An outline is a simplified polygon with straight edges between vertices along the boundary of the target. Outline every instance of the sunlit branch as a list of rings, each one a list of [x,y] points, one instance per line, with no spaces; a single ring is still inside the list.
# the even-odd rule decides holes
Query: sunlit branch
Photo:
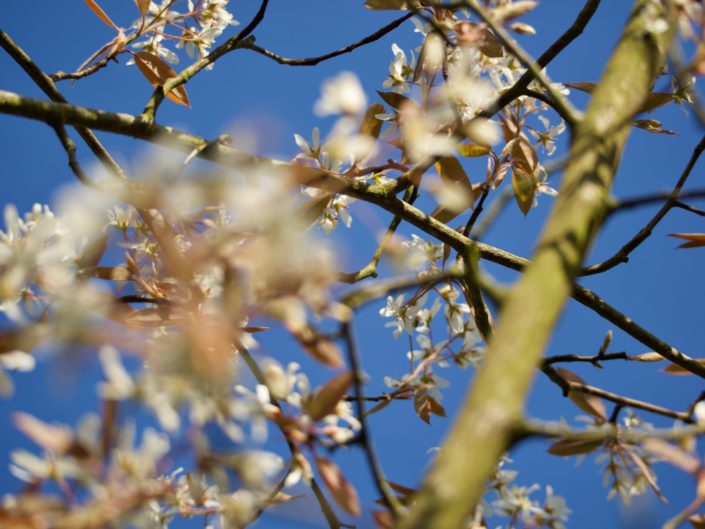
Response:
[[[552,422],[545,422],[529,419],[525,419],[514,428],[517,441],[529,437],[541,437],[571,441],[597,441],[615,439],[632,444],[638,444],[650,439],[658,439],[666,441],[680,441],[705,433],[705,425],[700,424],[691,426],[667,429],[637,430],[619,427],[609,423],[599,428],[582,430],[571,429],[563,424]]]
[[[325,61],[353,51],[358,48],[378,40],[398,27],[404,22],[413,16],[415,13],[408,13],[368,36],[358,41],[337,50],[318,56],[303,58],[291,58],[283,57],[271,51],[252,42],[245,42],[241,47],[244,49],[249,49],[265,56],[280,64],[291,66],[313,66]]]
[[[20,116],[50,123],[63,123],[121,134],[163,144],[187,152],[207,143],[206,139],[169,127],[147,123],[132,115],[114,113],[61,103],[55,103],[37,100],[0,90],[0,113]],[[395,196],[396,184],[388,187],[348,181],[333,173],[298,166],[292,169],[303,174],[303,183],[352,196],[380,206],[391,213],[400,217],[461,252],[471,245],[475,245],[484,259],[514,270],[521,270],[528,264],[528,260],[487,244],[472,241],[455,230]],[[705,367],[661,340],[634,322],[591,291],[576,285],[572,295],[576,300],[615,324],[621,329],[669,360],[700,376],[705,377]],[[218,143],[202,151],[198,156],[212,161],[238,168],[260,164],[269,166],[274,170],[292,168],[289,164],[247,154]]]

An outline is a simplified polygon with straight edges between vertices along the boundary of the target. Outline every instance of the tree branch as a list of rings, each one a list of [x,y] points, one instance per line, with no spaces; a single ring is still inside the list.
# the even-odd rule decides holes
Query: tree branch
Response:
[[[243,43],[242,48],[251,50],[267,57],[280,64],[291,66],[313,66],[325,61],[350,52],[360,47],[378,40],[398,27],[404,22],[414,16],[413,11],[393,21],[372,34],[342,48],[319,56],[304,58],[289,58],[283,57],[263,47],[258,46],[252,42]]]

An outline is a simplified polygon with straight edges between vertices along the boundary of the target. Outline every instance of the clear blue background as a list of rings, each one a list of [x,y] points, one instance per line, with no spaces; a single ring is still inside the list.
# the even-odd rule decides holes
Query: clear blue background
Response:
[[[312,68],[284,67],[244,49],[231,54],[188,84],[192,110],[165,102],[159,113],[159,121],[211,138],[225,132],[244,130],[256,133],[260,153],[289,157],[295,153],[294,132],[309,138],[312,127],[320,126],[324,136],[332,121],[315,118],[312,111],[322,80],[346,69],[358,73],[370,100],[385,78],[394,41],[407,51],[421,44],[409,21],[392,34],[371,45]],[[676,241],[665,236],[672,232],[704,232],[702,219],[674,209],[626,265],[581,282],[660,337],[694,357],[704,356],[702,332],[705,285],[702,279],[703,250],[675,251]],[[520,471],[518,484],[551,484],[557,493],[566,497],[573,512],[568,527],[656,527],[691,501],[694,491],[691,479],[663,465],[658,466],[661,485],[671,505],[663,508],[652,494],[636,499],[634,508],[626,510],[614,500],[606,503],[600,468],[589,458],[577,467],[574,460],[548,456],[545,442],[531,441],[514,450],[512,467]],[[258,44],[288,57],[319,55],[368,35],[399,14],[367,11],[360,1],[272,0],[266,19],[255,32]],[[18,388],[14,399],[0,402],[0,493],[18,491],[21,484],[8,473],[6,457],[12,447],[32,446],[11,427],[10,414],[21,409],[44,419],[73,423],[80,414],[95,410],[94,387],[100,370],[88,355],[77,359],[79,370],[63,356],[44,360],[34,373],[14,376]],[[0,13],[0,25],[47,72],[74,69],[114,34],[78,0],[7,3]],[[3,203],[15,203],[22,213],[35,202],[51,203],[57,188],[75,181],[52,129],[40,123],[0,115],[0,145]],[[415,417],[410,402],[397,402],[372,418],[371,430],[387,475],[394,481],[415,487],[429,461],[428,448],[439,445],[470,379],[471,371],[448,370],[440,374],[452,381],[443,399],[450,419],[434,419],[431,428]],[[678,136],[651,135],[637,129],[631,136],[614,190],[616,196],[625,197],[671,188],[702,133],[683,109],[669,108],[654,113]],[[613,363],[601,371],[589,366],[571,366],[590,383],[665,406],[683,409],[705,388],[695,377],[671,377],[660,373],[661,365]],[[582,37],[549,66],[550,77],[558,81],[596,81],[627,17],[631,2],[605,1]],[[152,90],[135,68],[113,63],[106,69],[77,83],[63,82],[59,87],[70,102],[115,111],[139,114]],[[403,374],[406,363],[403,339],[395,342],[376,314],[382,302],[362,311],[357,328],[365,368],[371,377],[368,394],[384,391],[382,376]],[[546,354],[594,354],[610,325],[583,307],[571,301]],[[485,241],[527,257],[552,200],[542,195],[539,206],[525,218],[512,206],[488,235]],[[348,271],[365,264],[373,250],[374,235],[389,222],[388,214],[357,202],[353,230],[338,233]],[[539,35],[520,38],[523,45],[537,57],[571,22],[583,3],[574,1],[546,0],[525,20],[536,25]],[[654,207],[615,216],[598,238],[589,262],[609,256],[653,215]],[[553,385],[538,377],[528,407],[530,415],[547,419],[563,416],[571,420],[580,413]],[[264,517],[259,528],[324,526],[313,501],[302,500]],[[377,497],[361,454],[357,448],[336,453],[367,507]],[[8,56],[0,52],[0,88],[39,98],[44,95]],[[124,167],[136,167],[146,150],[142,142],[106,134],[98,134]],[[118,25],[127,26],[136,17],[133,3],[122,0],[104,0],[100,3]],[[262,337],[265,351],[283,361],[309,362],[275,335]],[[645,352],[646,348],[616,329],[611,351]],[[258,2],[231,2],[236,18],[246,24],[258,6]],[[488,264],[486,269],[505,281],[515,274]],[[697,165],[689,185],[702,187],[703,168]],[[93,161],[79,141],[79,160],[91,165]],[[662,426],[669,422],[644,413],[644,418]],[[368,512],[357,526],[372,527]],[[666,78],[657,81],[657,89],[668,90]],[[572,99],[581,107],[587,99],[579,94]],[[272,446],[277,446],[277,433],[272,431]],[[402,226],[402,233],[415,233],[414,229]]]

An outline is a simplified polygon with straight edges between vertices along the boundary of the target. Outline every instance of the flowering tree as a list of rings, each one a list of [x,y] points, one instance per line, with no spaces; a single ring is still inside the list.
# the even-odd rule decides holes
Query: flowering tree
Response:
[[[135,0],[131,22],[114,22],[107,3],[85,0],[97,23],[109,26],[115,35],[75,71],[49,74],[6,33],[0,30],[0,45],[46,96],[40,100],[0,89],[0,113],[44,122],[54,130],[79,185],[55,209],[39,205],[23,215],[7,204],[0,246],[0,291],[5,324],[0,335],[0,391],[11,399],[16,371],[32,371],[37,351],[51,349],[57,362],[67,351],[87,348],[99,357],[103,375],[97,386],[95,411],[68,427],[28,413],[13,413],[13,425],[36,444],[36,451],[8,450],[11,472],[27,486],[6,496],[0,508],[0,526],[40,528],[163,527],[182,519],[222,528],[246,528],[276,504],[301,501],[292,491],[313,495],[329,527],[345,527],[366,508],[337,458],[340,448],[360,446],[379,497],[374,516],[378,528],[563,527],[570,513],[562,496],[522,485],[505,458],[526,437],[546,438],[549,453],[565,457],[595,454],[603,461],[610,494],[626,502],[650,489],[662,498],[653,463],[663,459],[697,478],[691,504],[675,508],[666,526],[705,526],[703,466],[693,447],[705,420],[701,396],[691,395],[679,410],[591,386],[566,365],[579,363],[608,368],[618,361],[666,365],[663,376],[705,377],[703,360],[685,355],[576,281],[620,267],[672,209],[705,215],[690,203],[705,192],[683,189],[705,145],[700,141],[671,191],[619,200],[609,194],[631,128],[674,135],[649,114],[661,106],[684,105],[700,121],[705,115],[695,92],[695,76],[703,74],[702,5],[695,0],[638,0],[599,82],[554,83],[546,68],[585,30],[601,1],[588,0],[558,39],[536,59],[518,41],[538,31],[524,19],[538,4],[530,0],[443,1],[366,0],[368,10],[399,11],[399,18],[339,50],[308,58],[287,58],[259,45],[255,38],[270,5],[263,0],[250,21],[238,21],[238,3],[225,0]],[[318,130],[294,137],[299,153],[284,161],[236,148],[238,137],[203,138],[164,124],[158,116],[162,104],[192,105],[187,87],[226,55],[247,50],[286,66],[313,66],[372,44],[392,32],[412,29],[419,35],[415,51],[392,45],[392,61],[371,102],[354,72],[344,71],[324,82],[313,112],[336,118],[324,140]],[[416,483],[400,483],[385,473],[369,423],[376,416],[395,413],[390,405],[414,407],[419,429],[445,415],[443,369],[471,372],[468,395],[428,470]],[[95,75],[120,77],[120,62],[138,70],[153,90],[139,116],[69,104],[59,88]],[[545,355],[547,343],[570,297],[643,346],[639,350],[612,352],[610,330],[596,353]],[[481,241],[489,229],[509,207],[531,217],[542,194],[555,197],[530,260]],[[406,363],[402,373],[390,365],[383,392],[364,373],[369,352],[356,344],[364,307],[375,304]],[[353,272],[341,270],[340,242],[353,221],[350,205],[356,199],[390,215],[389,225],[371,250],[368,264]],[[585,266],[586,254],[606,217],[650,203],[661,205],[650,221],[606,260]],[[540,372],[586,415],[586,425],[528,418],[525,403],[535,373]],[[168,147],[175,155],[157,157],[145,168],[127,170],[106,149],[95,131],[122,135]],[[502,286],[485,270],[484,260],[521,273],[514,286]],[[289,362],[260,344],[273,333],[301,358]],[[677,233],[684,247],[705,246],[705,233]],[[78,155],[86,146],[102,169],[90,172]],[[573,106],[576,91],[591,94],[584,113]],[[556,157],[563,132],[570,132],[568,148]],[[667,74],[668,90],[654,87]],[[413,225],[415,233],[403,236],[403,225]],[[655,428],[642,415],[661,421]]]

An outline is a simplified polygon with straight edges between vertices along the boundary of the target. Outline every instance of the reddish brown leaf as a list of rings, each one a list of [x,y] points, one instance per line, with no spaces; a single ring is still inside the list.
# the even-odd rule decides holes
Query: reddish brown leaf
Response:
[[[438,416],[445,417],[445,411],[442,405],[433,397],[429,393],[425,388],[418,388],[414,395],[414,408],[417,414],[422,420],[428,424],[430,424],[430,415],[433,414]]]
[[[130,280],[133,276],[130,270],[126,268],[117,266],[113,267],[99,266],[94,266],[92,267],[88,267],[81,270],[81,275],[86,276],[93,277],[105,280],[124,281]]]
[[[359,517],[361,513],[359,499],[356,489],[347,480],[342,473],[339,467],[332,461],[322,456],[318,455],[316,458],[316,465],[323,481],[337,504],[348,513],[355,517]]]
[[[685,368],[679,365],[675,364],[671,364],[667,366],[667,367],[663,369],[663,372],[674,375],[692,375],[693,373]],[[697,363],[705,365],[705,358],[701,358],[699,359],[692,359]]]
[[[388,105],[397,110],[406,102],[410,101],[410,99],[404,95],[393,92],[388,92],[376,91],[380,96]]]
[[[656,479],[651,470],[642,459],[628,448],[624,446],[624,449],[637,468],[638,468],[645,480],[659,498],[663,503],[668,503],[665,497],[656,483]]]
[[[700,462],[696,457],[677,446],[660,439],[647,439],[643,444],[644,449],[682,470],[687,473],[694,475],[700,467]]]
[[[641,129],[651,133],[657,134],[676,135],[677,133],[671,130],[661,128],[661,122],[657,120],[653,119],[644,119],[640,120],[636,120],[633,122],[634,126]]]
[[[338,375],[330,380],[324,385],[315,391],[311,399],[306,406],[307,410],[313,421],[317,422],[326,416],[334,412],[336,406],[345,395],[354,382],[354,376],[351,370]]]
[[[13,414],[13,421],[17,429],[19,430],[43,449],[58,455],[62,455],[68,452],[74,441],[73,435],[70,429],[64,426],[50,425],[28,414],[22,412]]]
[[[570,456],[591,453],[601,446],[602,442],[601,440],[561,440],[551,445],[547,451],[553,455],[562,456]]]
[[[176,72],[166,63],[155,54],[146,51],[142,51],[134,54],[135,62],[141,72],[153,87],[163,86],[168,80],[177,76]],[[166,97],[175,103],[188,107],[190,107],[190,102],[184,86],[180,85],[169,92]]]
[[[325,365],[336,369],[344,367],[343,357],[339,348],[329,339],[323,336],[309,324],[300,328],[292,328],[288,329],[306,351],[314,358]]]
[[[373,511],[372,515],[378,529],[391,529],[395,526],[395,522],[394,518],[390,512],[386,510],[382,511]]]
[[[569,391],[569,398],[582,410],[596,418],[606,421],[607,417],[606,411],[603,403],[599,398],[592,395],[586,394],[576,391]],[[584,380],[576,374],[564,368],[558,368],[557,371],[562,377],[571,382],[581,384],[585,384]]]
[[[109,26],[119,32],[119,29],[112,21],[97,3],[93,0],[84,0],[88,6],[101,20]]]
[[[672,233],[674,234],[669,234],[669,236],[685,240],[687,242],[680,245],[678,248],[692,248],[705,246],[705,234],[701,233]]]
[[[383,122],[375,117],[376,115],[385,113],[384,106],[378,103],[373,103],[367,110],[362,119],[359,130],[360,134],[370,136],[376,139],[378,138],[382,128]]]
[[[705,529],[705,514],[696,514],[688,517],[688,522],[690,522],[694,529]]]
[[[144,17],[148,11],[151,1],[152,0],[135,0],[135,2],[139,10],[142,17]]]

